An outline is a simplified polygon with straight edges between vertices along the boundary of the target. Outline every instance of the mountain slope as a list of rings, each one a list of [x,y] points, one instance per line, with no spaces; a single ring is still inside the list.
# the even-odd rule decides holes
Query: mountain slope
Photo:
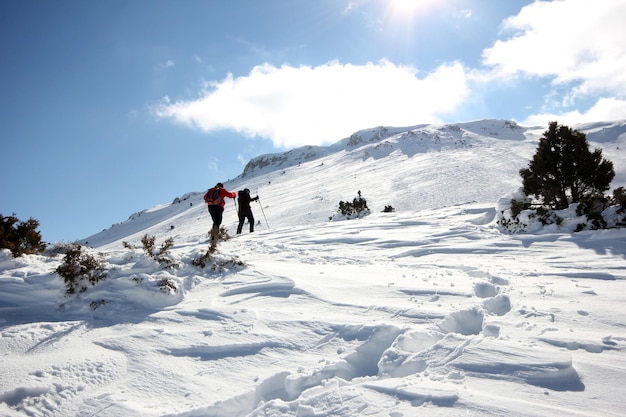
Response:
[[[626,312],[625,230],[621,229],[568,233],[502,234],[495,224],[497,199],[521,185],[517,171],[527,163],[543,130],[517,127],[509,122],[489,120],[462,124],[364,130],[329,147],[289,154],[226,183],[227,188],[258,190],[262,202],[252,209],[262,224],[255,232],[224,241],[203,269],[192,264],[206,253],[209,218],[199,192],[185,195],[168,204],[133,214],[129,219],[86,239],[95,249],[86,252],[102,258],[109,277],[78,296],[65,297],[63,281],[53,272],[63,258],[33,255],[13,259],[7,251],[0,252],[0,415],[11,417],[38,416],[134,416],[292,417],[369,415],[389,417],[470,415],[561,416],[618,416],[623,414],[623,381],[626,377]],[[623,123],[599,123],[589,127],[616,168],[618,179],[626,173]],[[136,245],[145,233],[156,236],[158,245],[170,236],[175,242],[167,255],[176,267],[169,269],[140,250],[124,247],[123,241]],[[362,219],[329,222],[339,200],[351,200],[360,189],[374,212]],[[229,200],[224,224],[234,231],[235,209]],[[388,203],[398,211],[381,213]]]
[[[241,176],[224,182],[227,189],[235,191],[246,188],[259,195],[263,210],[256,204],[256,219],[273,228],[325,222],[335,213],[339,201],[351,201],[360,190],[372,211],[381,211],[389,204],[399,211],[411,211],[442,207],[474,201],[493,202],[494,206],[500,197],[515,191],[522,185],[518,170],[527,166],[536,149],[537,143],[545,128],[526,128],[504,120],[484,120],[450,125],[421,125],[405,128],[379,128],[363,130],[328,147],[305,147],[278,154],[260,156],[250,161]],[[146,232],[154,235],[187,236],[197,230],[195,239],[201,239],[210,227],[210,218],[201,199],[204,191],[198,191],[175,199],[173,203],[134,214],[126,221],[81,241],[96,247],[122,240],[137,240]],[[605,156],[616,164],[617,174],[613,184],[626,184],[626,176],[619,166],[626,144],[626,122],[606,122],[574,127],[585,131],[592,146],[601,146]],[[233,235],[237,219],[235,206],[229,199],[225,212],[224,223]]]
[[[532,155],[536,138],[533,130],[520,128],[509,122],[489,120],[458,125],[421,126],[410,128],[381,128],[359,131],[348,138],[328,147],[306,147],[279,154],[261,156],[252,160],[241,175],[233,180],[224,182],[227,189],[234,190],[248,188],[260,196],[268,222],[275,227],[324,222],[334,213],[339,200],[351,200],[360,189],[372,211],[380,211],[388,204],[400,211],[439,207],[470,201],[496,201],[502,194],[516,189],[520,184],[517,172]],[[175,224],[179,227],[190,224],[204,223],[199,235],[208,230],[208,214],[201,200],[202,191],[175,199],[174,203],[134,214],[129,219],[83,241],[95,247],[122,239],[136,239],[141,233],[162,234]],[[226,208],[224,225],[231,226],[236,220],[236,212],[230,200]]]

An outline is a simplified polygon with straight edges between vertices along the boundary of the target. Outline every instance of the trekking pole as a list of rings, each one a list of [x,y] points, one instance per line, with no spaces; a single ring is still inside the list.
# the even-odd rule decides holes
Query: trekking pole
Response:
[[[264,218],[268,229],[269,231],[270,227],[266,217],[261,203],[260,198],[256,200],[259,204]]]
[[[239,218],[239,211],[237,203],[237,198],[236,196],[233,200],[234,204],[234,206],[236,213],[236,217]]]

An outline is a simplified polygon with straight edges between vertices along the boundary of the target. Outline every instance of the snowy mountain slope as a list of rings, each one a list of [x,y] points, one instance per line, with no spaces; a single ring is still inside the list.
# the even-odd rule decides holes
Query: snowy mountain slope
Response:
[[[391,205],[398,210],[414,210],[444,206],[470,201],[495,201],[505,193],[515,190],[520,184],[518,169],[526,165],[534,150],[537,136],[535,131],[519,127],[509,121],[487,120],[454,125],[423,125],[411,128],[379,128],[360,131],[334,145],[259,157],[252,160],[242,175],[231,181],[224,181],[226,188],[235,191],[247,187],[260,196],[270,226],[289,226],[304,222],[310,224],[326,221],[335,211],[339,200],[351,200],[360,189],[373,211],[381,211],[385,205]],[[121,236],[135,239],[147,230],[150,234],[162,234],[180,217],[182,224],[187,226],[207,220],[208,215],[201,199],[203,192],[199,191],[176,199],[173,204],[156,208],[132,215],[130,219],[83,241],[95,247],[118,240]],[[225,226],[236,222],[236,210],[230,202],[225,211]],[[205,233],[209,225],[205,224],[199,232]]]
[[[525,128],[505,120],[484,120],[450,125],[419,125],[407,128],[382,127],[360,131],[328,147],[306,147],[280,154],[265,155],[252,159],[240,177],[224,182],[227,189],[235,191],[246,188],[261,197],[263,212],[257,207],[256,219],[275,227],[324,222],[335,212],[339,201],[351,201],[360,190],[372,211],[382,211],[387,204],[400,211],[436,208],[473,201],[494,202],[521,186],[519,170],[527,165],[545,128]],[[137,241],[145,232],[187,239],[188,233],[203,235],[210,227],[209,216],[201,199],[204,191],[198,191],[175,199],[174,203],[132,215],[128,220],[82,241],[95,248],[122,239]],[[624,158],[626,124],[622,122],[605,122],[573,127],[585,129],[592,147],[601,147],[605,156],[616,164]],[[225,211],[224,225],[229,227],[231,234],[235,232],[236,209],[230,200]],[[614,184],[626,184],[626,175],[617,166]],[[606,139],[608,132],[614,135],[612,141]]]
[[[0,259],[0,415],[15,416],[346,416],[406,417],[415,415],[622,416],[625,403],[621,383],[626,377],[626,315],[623,308],[626,291],[626,235],[623,229],[579,232],[511,235],[500,233],[494,223],[497,199],[521,186],[518,171],[527,164],[544,129],[516,127],[505,121],[481,121],[449,125],[367,130],[321,151],[319,157],[259,168],[224,184],[232,191],[247,187],[261,196],[261,204],[252,205],[256,218],[263,223],[256,231],[221,243],[213,260],[204,270],[190,264],[207,250],[206,233],[211,224],[200,192],[187,194],[170,204],[150,209],[85,240],[105,257],[109,278],[77,298],[65,298],[63,283],[53,272],[61,258],[30,256],[14,259],[2,251]],[[590,125],[589,140],[614,162],[618,179],[626,174],[623,122]],[[157,237],[157,244],[172,236],[171,257],[180,267],[167,270],[140,251],[123,248],[123,240],[135,245],[146,232]],[[351,200],[360,189],[374,213],[359,220],[329,222],[339,200]],[[224,225],[235,231],[235,205],[228,200]],[[163,278],[176,285],[177,291],[163,290],[157,285]],[[397,208],[395,213],[381,213],[387,203]]]

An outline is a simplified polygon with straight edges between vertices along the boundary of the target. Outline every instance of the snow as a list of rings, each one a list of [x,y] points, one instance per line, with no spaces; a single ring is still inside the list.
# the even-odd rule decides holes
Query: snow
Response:
[[[191,263],[206,252],[210,221],[200,190],[139,213],[84,241],[92,255],[102,254],[109,277],[78,296],[66,297],[63,280],[53,272],[64,256],[31,255],[13,259],[7,251],[0,251],[0,416],[298,416],[374,416],[403,417],[419,415],[619,416],[626,405],[622,381],[626,380],[626,261],[625,230],[615,229],[574,233],[551,226],[517,234],[503,233],[496,223],[503,196],[515,194],[522,183],[518,173],[533,155],[543,128],[524,128],[505,121],[487,120],[463,124],[368,129],[327,148],[310,148],[264,163],[250,165],[247,173],[224,184],[230,191],[248,188],[261,199],[251,207],[260,224],[253,234],[245,233],[222,243],[205,269]],[[600,146],[616,168],[615,187],[626,184],[625,126],[624,122],[585,125],[592,147]],[[168,256],[179,267],[169,269],[122,242],[139,247],[144,234],[155,236],[157,246],[171,236],[175,243]],[[340,200],[351,201],[360,190],[372,213],[356,220],[332,220]],[[234,237],[237,215],[231,200],[227,202],[224,224]],[[174,284],[176,291],[157,285],[164,279]],[[386,204],[397,211],[383,214]]]

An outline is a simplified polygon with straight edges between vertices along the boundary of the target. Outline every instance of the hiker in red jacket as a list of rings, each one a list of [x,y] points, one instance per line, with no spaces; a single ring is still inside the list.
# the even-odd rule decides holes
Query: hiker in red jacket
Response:
[[[213,221],[213,225],[210,233],[212,242],[216,241],[219,233],[220,226],[222,222],[225,200],[226,197],[233,199],[237,196],[236,192],[230,192],[224,188],[223,184],[220,181],[216,186],[208,190],[204,197],[204,201],[207,203],[209,212]]]

